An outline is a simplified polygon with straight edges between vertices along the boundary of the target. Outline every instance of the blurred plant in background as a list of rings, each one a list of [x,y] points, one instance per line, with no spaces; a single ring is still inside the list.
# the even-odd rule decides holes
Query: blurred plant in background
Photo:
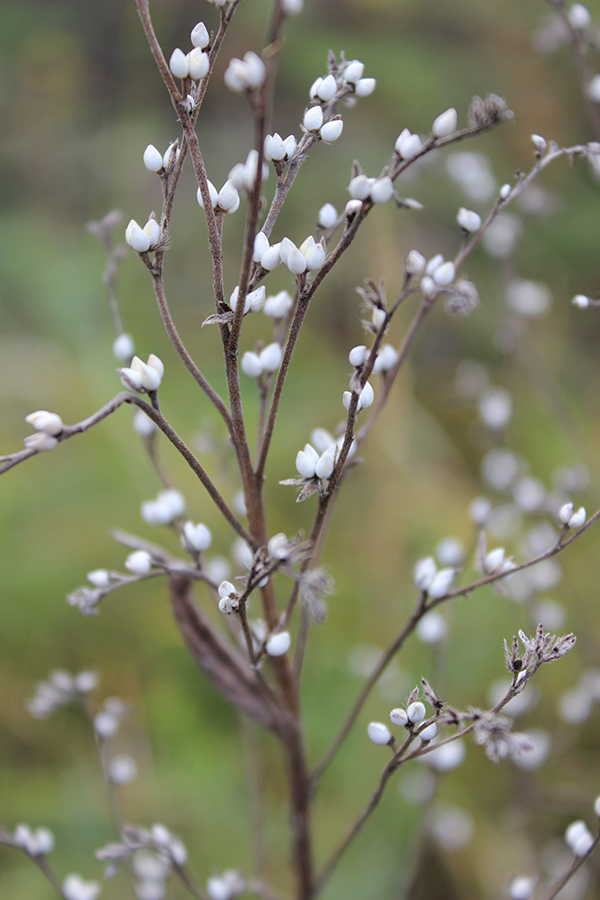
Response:
[[[3,479],[2,744],[2,841],[26,852],[67,900],[93,900],[100,892],[99,856],[108,876],[101,896],[233,898],[242,894],[295,896],[512,897],[564,897],[599,897],[593,857],[600,687],[593,517],[580,504],[597,509],[596,258],[600,76],[594,71],[599,16],[579,4],[365,3],[303,4],[276,3],[263,39],[267,4],[207,4],[200,24],[196,5],[155,2],[154,23],[167,59],[154,47],[176,113],[165,104],[132,4],[29,4],[3,10],[5,146],[2,159],[6,201],[2,214],[2,470],[61,443],[52,454],[18,467]],[[2,897],[47,897],[49,884],[11,848],[3,848]],[[279,388],[301,325],[270,454],[271,390]],[[120,242],[117,207],[140,212],[125,234],[149,271]],[[97,282],[102,262],[82,224],[105,246],[109,313]],[[200,613],[189,597],[189,579],[203,581]],[[165,602],[164,574],[190,656]],[[116,387],[111,346],[126,390],[104,407]],[[280,70],[272,123],[267,116],[275,64]],[[299,734],[296,683],[300,673],[305,746]],[[24,417],[35,431],[15,455]],[[244,429],[236,418],[238,382],[244,401]],[[292,860],[285,822],[292,793]],[[180,119],[194,165],[184,164]],[[83,619],[59,602],[63,594],[89,618]],[[268,532],[260,511],[263,469]],[[222,227],[224,284],[217,264]],[[255,460],[244,458],[245,427]],[[235,10],[224,51],[216,53]],[[134,404],[133,429],[122,421]],[[150,301],[152,280],[162,315]],[[537,668],[571,651],[557,666]],[[202,102],[196,145],[192,129]]]

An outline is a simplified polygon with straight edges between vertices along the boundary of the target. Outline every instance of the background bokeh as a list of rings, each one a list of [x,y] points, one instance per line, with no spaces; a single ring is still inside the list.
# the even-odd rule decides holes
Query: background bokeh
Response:
[[[489,541],[523,560],[523,538],[552,517],[516,513],[508,494],[481,482],[480,460],[497,443],[519,454],[521,471],[540,480],[549,492],[565,488],[565,467],[584,466],[574,498],[592,512],[598,507],[599,329],[595,310],[574,310],[571,295],[598,291],[600,184],[587,163],[561,160],[546,171],[527,201],[515,210],[525,228],[514,255],[499,259],[480,247],[466,265],[483,301],[471,319],[452,318],[438,308],[422,335],[358,467],[347,480],[322,557],[337,585],[326,622],[311,633],[303,691],[311,758],[321,755],[358,690],[373,653],[401,628],[414,603],[411,568],[449,535],[471,548],[475,532],[466,512],[473,498],[484,492],[507,513]],[[255,742],[272,780],[266,793],[269,864],[276,884],[286,885],[287,835],[277,748],[268,738],[240,732],[239,721],[198,672],[181,644],[160,579],[108,597],[98,618],[85,619],[63,600],[96,567],[123,569],[124,550],[108,536],[116,525],[176,549],[175,538],[142,524],[138,507],[160,487],[131,424],[131,412],[124,408],[93,431],[3,476],[0,512],[0,824],[48,825],[57,837],[55,870],[101,876],[92,851],[114,838],[89,725],[68,708],[45,723],[29,718],[23,704],[50,669],[96,668],[101,678],[98,697],[121,695],[134,710],[116,745],[138,759],[139,778],[122,793],[124,817],[140,824],[162,821],[185,839],[197,879],[236,864],[251,872],[253,846],[245,760]],[[164,149],[179,133],[148,51],[132,1],[21,0],[0,5],[0,109],[2,113],[0,247],[0,454],[14,451],[28,432],[23,417],[35,408],[56,409],[68,423],[85,417],[119,390],[102,272],[104,251],[83,226],[114,208],[141,221],[160,204],[159,184],[140,161],[148,142]],[[418,870],[413,898],[500,898],[511,874],[544,872],[565,853],[560,837],[570,820],[582,817],[593,826],[592,800],[600,791],[598,707],[590,701],[579,724],[564,720],[565,697],[599,665],[598,538],[593,530],[560,557],[560,568],[534,591],[512,589],[512,598],[486,588],[444,610],[449,638],[440,649],[411,639],[324,780],[315,815],[317,857],[322,861],[370,795],[387,754],[366,740],[365,723],[385,719],[423,674],[453,706],[487,705],[490,686],[505,675],[501,640],[537,624],[542,603],[559,630],[578,633],[577,650],[536,678],[537,698],[515,727],[552,733],[548,757],[537,770],[491,763],[469,743],[465,764],[439,781],[430,800],[425,766],[400,774],[323,897],[400,897]],[[345,131],[337,145],[314,147],[277,228],[299,242],[312,230],[323,201],[342,208],[353,159],[374,175],[385,165],[402,127],[426,134],[435,115],[453,104],[462,123],[473,94],[505,96],[517,120],[463,148],[486,154],[498,187],[533,164],[532,131],[566,145],[592,139],[568,48],[543,56],[532,41],[550,11],[541,0],[460,0],[451,4],[434,0],[308,0],[304,14],[291,21],[281,60],[275,129],[298,135],[309,86],[325,69],[328,49],[362,59],[378,90],[344,114]],[[313,503],[295,506],[293,489],[278,487],[314,427],[337,428],[348,375],[347,351],[363,339],[357,284],[384,277],[389,297],[399,289],[407,250],[451,256],[459,245],[458,205],[488,210],[493,198],[476,202],[447,174],[447,150],[398,189],[424,203],[422,212],[376,209],[344,263],[316,298],[300,343],[267,473],[272,532],[309,528]],[[146,270],[131,253],[121,267],[120,293],[124,322],[142,356],[155,351],[167,365],[160,404],[177,430],[194,445],[229,501],[239,488],[222,426],[181,366],[163,332]],[[217,332],[199,325],[211,311],[210,262],[191,172],[186,172],[176,202],[166,263],[167,290],[175,320],[192,354],[218,390],[224,385]],[[251,145],[251,122],[244,100],[225,91],[220,77],[229,57],[261,47],[267,3],[242,3],[197,128],[211,179],[219,186]],[[154,0],[155,27],[166,52],[189,45],[189,32],[199,18],[214,26],[215,8],[190,0]],[[230,557],[232,537],[183,463],[164,445],[163,459],[188,501],[189,515],[214,530],[214,553]],[[13,850],[0,849],[2,900],[44,900],[52,892],[34,867]],[[510,390],[514,412],[507,429],[492,431],[478,417],[474,375]],[[545,282],[553,301],[546,315],[528,319],[506,306],[506,286],[516,277]],[[242,217],[226,222],[227,290],[236,285]],[[573,897],[600,897],[598,865],[592,861]],[[243,350],[270,336],[262,314],[245,327]],[[107,900],[131,895],[122,875],[103,889]],[[480,363],[467,388],[455,376],[464,359]],[[290,285],[279,269],[268,280],[269,293]],[[257,405],[249,382],[243,396],[250,423]],[[405,310],[390,335],[398,343],[412,311]],[[452,849],[448,835],[461,830],[471,837]],[[600,5],[589,6],[600,23]]]

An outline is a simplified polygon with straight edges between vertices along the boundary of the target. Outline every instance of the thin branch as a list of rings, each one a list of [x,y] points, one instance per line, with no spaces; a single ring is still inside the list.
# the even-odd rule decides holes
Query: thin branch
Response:
[[[574,858],[569,868],[564,874],[550,889],[541,900],[554,900],[558,895],[562,889],[572,877],[593,853],[600,841],[600,828],[594,838],[593,842],[588,850],[584,855]]]

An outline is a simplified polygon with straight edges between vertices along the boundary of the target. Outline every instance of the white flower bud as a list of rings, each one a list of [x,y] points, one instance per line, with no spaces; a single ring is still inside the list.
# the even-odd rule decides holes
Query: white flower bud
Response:
[[[321,455],[315,466],[315,475],[320,479],[325,479],[330,477],[334,470],[339,450],[335,443]]]
[[[31,855],[35,855],[35,841],[31,829],[25,824],[18,824],[13,835],[13,840],[17,847],[23,848],[28,853]]]
[[[437,292],[438,288],[433,278],[429,275],[425,275],[421,280],[419,285],[421,292],[423,296],[429,299],[434,296]]]
[[[457,114],[456,109],[450,108],[438,116],[437,116],[432,125],[432,133],[434,137],[441,138],[453,134],[457,128]]]
[[[145,166],[149,171],[157,173],[163,168],[163,155],[150,143],[146,148],[143,155],[143,161]]]
[[[403,132],[396,141],[395,148],[401,158],[408,160],[413,158],[422,150],[422,143],[419,135],[408,132],[405,136]]]
[[[407,713],[404,709],[400,708],[394,708],[390,713],[390,719],[393,724],[400,727],[405,727],[408,723],[408,717]]]
[[[62,894],[65,900],[96,900],[101,890],[101,886],[95,881],[86,882],[77,874],[69,874],[62,883]]]
[[[192,45],[197,48],[203,49],[208,45],[210,40],[208,30],[203,22],[198,22],[193,29],[190,36]]]
[[[284,260],[285,264],[292,274],[297,275],[301,274],[307,270],[307,263],[306,259],[302,253],[298,248],[294,247],[287,255],[287,260]]]
[[[420,701],[416,701],[407,706],[407,714],[409,722],[413,724],[417,724],[425,719],[426,715],[426,709],[424,704]]]
[[[376,78],[361,78],[355,85],[355,95],[362,98],[369,96],[374,90],[376,86]]]
[[[590,299],[584,295],[578,294],[573,297],[571,301],[572,305],[573,305],[579,308],[585,308],[589,307],[590,303]]]
[[[273,318],[278,319],[284,318],[292,307],[293,300],[290,294],[286,291],[282,291],[277,294],[266,298],[265,304],[263,310],[265,314]]]
[[[174,77],[182,79],[186,78],[189,73],[189,66],[187,57],[180,48],[176,48],[172,53],[169,62],[169,67]]]
[[[578,857],[583,857],[588,853],[594,843],[594,839],[590,832],[586,830],[586,833],[581,835],[577,841],[572,846],[573,853]]]
[[[433,274],[433,281],[439,286],[445,286],[451,284],[455,277],[455,268],[453,262],[449,261],[444,263],[443,263],[437,268]]]
[[[568,524],[574,512],[574,503],[566,503],[560,508],[559,515],[560,521],[564,524]]]
[[[508,894],[511,900],[529,900],[533,893],[535,886],[534,878],[523,876],[512,879],[508,887]]]
[[[271,246],[263,255],[260,260],[260,264],[265,270],[270,271],[274,270],[282,262],[280,252],[280,244],[278,243]]]
[[[112,347],[112,351],[115,358],[120,361],[127,362],[131,359],[135,351],[134,343],[130,334],[122,333],[114,340]]]
[[[313,478],[315,475],[316,465],[319,460],[319,455],[316,451],[310,444],[306,444],[304,450],[298,452],[295,463],[298,473],[305,478]]]
[[[405,265],[406,273],[412,276],[419,275],[424,272],[426,264],[426,259],[418,250],[410,250],[406,258]]]
[[[384,325],[386,317],[386,313],[385,310],[376,307],[373,308],[371,317],[373,326],[379,332]]]
[[[33,836],[34,846],[34,854],[32,855],[39,856],[46,855],[53,850],[55,843],[53,834],[48,828],[40,827],[35,832]]]
[[[198,81],[208,74],[210,66],[210,62],[208,54],[204,52],[201,48],[196,47],[187,54],[187,59],[189,74],[193,80]]]
[[[486,525],[489,520],[492,510],[492,505],[488,498],[484,497],[476,497],[471,503],[468,510],[469,516],[474,523],[480,526]]]
[[[317,243],[313,241],[312,246],[302,251],[306,261],[306,266],[309,271],[317,271],[324,265],[326,256],[326,251],[324,246],[321,242]]]
[[[485,558],[484,567],[486,572],[493,572],[499,569],[505,561],[505,548],[500,547],[488,552]]]
[[[437,573],[437,567],[432,556],[419,560],[416,564],[413,571],[413,577],[415,585],[419,590],[428,591]]]
[[[146,252],[150,247],[151,243],[150,238],[138,224],[134,219],[131,219],[125,232],[125,241],[137,252]]]
[[[303,125],[306,131],[318,131],[321,127],[323,123],[323,109],[319,106],[314,106],[307,109],[304,115],[303,121]]]
[[[282,0],[281,6],[282,12],[288,15],[295,15],[299,14],[302,10],[304,5],[304,0]]]
[[[352,348],[349,354],[349,363],[355,367],[363,366],[369,356],[369,352],[366,345],[359,345],[353,348]]]
[[[264,348],[259,355],[259,360],[264,371],[273,372],[279,368],[282,358],[282,349],[279,343],[273,342]]]
[[[572,849],[579,839],[589,833],[587,826],[582,820],[577,820],[568,826],[565,833],[565,841],[570,848]]]
[[[588,86],[588,94],[590,98],[593,102],[600,103],[600,75],[596,74],[591,80]]]
[[[174,156],[175,162],[180,155],[180,150],[177,144],[177,140],[169,145],[163,157],[163,166],[166,171],[169,167],[171,161],[171,157],[174,151]]]
[[[569,528],[577,529],[584,525],[586,518],[586,512],[585,508],[581,507],[571,516],[568,522]]]
[[[291,638],[288,631],[284,631],[271,635],[266,642],[266,651],[269,656],[275,657],[284,655],[289,649],[291,645]]]
[[[286,154],[288,159],[292,156],[296,149],[297,143],[294,135],[289,135],[284,141],[284,145],[286,149]]]
[[[124,372],[134,371],[139,377],[141,387],[148,391],[152,391],[157,390],[161,383],[164,371],[164,367],[160,359],[151,353],[146,364],[137,356],[133,357],[129,370],[121,370]]]
[[[225,597],[230,597],[233,593],[237,598],[238,593],[233,585],[230,581],[222,581],[218,589],[219,596],[222,600]]]
[[[454,570],[451,568],[446,568],[439,571],[434,578],[428,590],[429,596],[433,599],[438,599],[446,595],[454,577]]]
[[[358,409],[365,409],[371,406],[374,400],[374,391],[370,383],[367,381],[364,386],[359,395],[359,400]]]
[[[419,731],[419,736],[422,741],[427,742],[431,741],[437,733],[437,727],[436,722],[432,723],[420,732]]]
[[[133,420],[133,426],[135,431],[142,437],[150,437],[157,429],[157,427],[153,421],[147,416],[143,410],[139,409],[134,415]]]
[[[189,521],[183,525],[183,536],[188,545],[193,549],[199,552],[207,550],[210,546],[212,542],[212,535],[209,529],[202,523],[195,525]]]
[[[159,241],[161,236],[161,229],[159,224],[156,219],[150,218],[144,226],[143,231],[148,237],[150,241],[150,248],[154,248]]]
[[[266,67],[262,59],[254,51],[249,51],[244,54],[243,61],[247,68],[247,85],[252,89],[257,89],[261,87],[264,82],[266,75]]]
[[[241,362],[241,368],[244,373],[250,377],[257,378],[262,374],[263,368],[259,357],[255,352],[248,351],[243,354]]]
[[[56,438],[44,432],[36,432],[35,434],[24,437],[24,445],[27,449],[31,449],[40,452],[45,452],[54,449],[58,442]]]
[[[375,374],[386,373],[392,369],[396,363],[398,358],[398,353],[394,347],[389,344],[384,344],[381,349],[375,361],[373,371]]]
[[[86,670],[79,673],[75,678],[74,687],[80,693],[87,693],[95,689],[98,684],[98,677],[95,671]]]
[[[597,797],[594,803],[594,811],[597,816],[600,817],[600,796],[598,797]]]
[[[340,117],[329,121],[321,126],[320,133],[322,140],[326,142],[334,142],[341,136],[343,129],[343,121]]]
[[[535,149],[539,153],[544,152],[547,148],[547,143],[544,137],[540,135],[536,134],[531,134],[531,140]]]
[[[208,189],[212,207],[215,208],[217,204],[219,195],[217,190],[210,180],[207,180]],[[197,200],[201,208],[204,209],[204,203],[200,187],[198,187],[197,192]]]
[[[327,203],[319,210],[318,223],[322,228],[330,229],[336,224],[338,216],[336,209],[331,203]]]
[[[426,644],[435,644],[444,639],[447,631],[445,621],[442,615],[434,610],[425,615],[419,622],[416,629],[417,635],[422,642]]]
[[[433,276],[434,272],[444,263],[444,258],[441,254],[437,254],[429,260],[426,266],[425,270],[427,275]]]
[[[589,11],[582,3],[575,3],[570,9],[568,13],[569,22],[574,29],[578,30],[582,30],[588,27],[591,23],[591,16]]]
[[[58,414],[43,410],[39,410],[25,416],[25,421],[38,431],[53,436],[60,434],[64,428],[64,424],[62,419]]]
[[[264,151],[265,159],[279,161],[284,160],[287,154],[287,151],[283,140],[279,134],[275,133],[273,136],[269,135],[266,136],[264,144]]]
[[[352,217],[361,210],[362,206],[362,202],[356,199],[352,199],[347,202],[345,206],[344,212],[346,217],[348,218]]]
[[[475,212],[461,207],[458,212],[457,219],[458,224],[467,232],[475,232],[479,230],[481,226],[481,217]]]
[[[511,184],[503,184],[501,188],[500,189],[500,197],[502,200],[506,200],[512,189],[510,185]]]
[[[101,711],[93,717],[93,726],[95,731],[100,737],[105,738],[111,737],[116,734],[119,726],[119,719],[113,713],[106,711]]]
[[[136,551],[128,556],[125,561],[125,568],[132,573],[136,575],[143,575],[148,574],[152,567],[152,557],[147,551],[139,550],[141,551]]]
[[[388,176],[384,176],[383,178],[377,179],[371,188],[370,193],[371,198],[374,203],[379,204],[387,202],[392,196],[394,188],[391,178]]]
[[[103,588],[108,586],[111,580],[109,572],[103,568],[98,570],[94,570],[88,573],[86,577],[90,583],[96,587]]]
[[[331,74],[330,74],[323,79],[320,79],[320,83],[316,89],[315,93],[317,97],[326,102],[330,100],[334,97],[337,90],[336,78]]]
[[[217,195],[217,205],[223,210],[231,213],[236,211],[240,203],[238,191],[231,180],[227,180]]]
[[[135,760],[129,755],[122,754],[114,757],[110,760],[108,767],[108,773],[111,782],[116,785],[123,785],[129,783],[134,780],[137,774],[137,766]]]
[[[310,439],[312,444],[320,454],[324,453],[332,444],[336,443],[332,435],[324,428],[316,428],[311,433]]]
[[[357,60],[355,60],[348,63],[343,73],[344,81],[356,84],[362,77],[364,69],[364,64]]]
[[[388,728],[383,723],[375,722],[371,722],[368,726],[367,731],[369,739],[376,745],[386,745],[391,741],[392,736]]]
[[[289,541],[286,534],[282,532],[275,535],[270,538],[267,544],[267,548],[270,556],[275,559],[282,560],[289,558]]]
[[[361,174],[352,178],[348,186],[348,191],[353,199],[363,200],[369,197],[371,189],[371,180],[365,175]]]

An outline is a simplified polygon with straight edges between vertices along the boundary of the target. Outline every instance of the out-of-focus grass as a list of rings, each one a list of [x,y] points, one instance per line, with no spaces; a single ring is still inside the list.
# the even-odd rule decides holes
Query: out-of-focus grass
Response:
[[[99,876],[91,851],[113,838],[89,728],[69,709],[46,722],[32,721],[23,710],[34,684],[53,668],[98,668],[103,696],[119,694],[135,709],[118,746],[138,758],[140,778],[123,793],[127,821],[163,821],[184,837],[198,878],[230,865],[252,868],[252,844],[242,742],[236,716],[197,672],[182,646],[160,580],[109,597],[97,619],[84,619],[63,600],[97,566],[121,569],[125,553],[107,534],[115,526],[176,546],[172,537],[141,524],[138,505],[160,488],[123,409],[92,432],[2,477],[0,656],[0,822],[50,826],[57,836],[56,870]],[[488,364],[492,381],[509,386],[516,406],[508,442],[548,486],[557,467],[577,461],[589,465],[593,481],[583,500],[591,511],[598,495],[596,455],[599,409],[596,319],[567,306],[572,293],[597,291],[598,184],[583,163],[558,162],[541,182],[558,200],[552,218],[524,217],[528,232],[517,252],[518,275],[549,282],[555,303],[549,316],[524,323],[516,352],[507,357],[494,346],[493,335],[507,323],[503,286],[512,273],[477,249],[467,267],[483,298],[479,312],[466,322],[435,312],[363,453],[365,462],[348,477],[322,557],[337,583],[326,624],[312,630],[302,691],[311,758],[323,752],[361,685],[349,662],[355,646],[384,647],[414,605],[413,563],[449,534],[473,540],[465,508],[481,487],[478,465],[491,440],[453,388],[456,365],[465,356]],[[144,44],[132,4],[31,3],[2,9],[0,92],[6,134],[0,163],[6,198],[0,214],[0,393],[2,426],[0,453],[17,448],[26,432],[23,417],[34,408],[56,409],[70,423],[96,409],[119,389],[101,274],[103,254],[82,226],[114,206],[139,219],[161,203],[157,180],[144,170],[140,158],[148,141],[163,147],[178,131]],[[310,83],[323,72],[328,48],[362,58],[379,85],[375,94],[344,114],[345,134],[336,146],[316,146],[281,218],[281,233],[302,241],[325,199],[343,207],[352,159],[377,174],[402,127],[426,132],[435,114],[452,104],[464,112],[473,93],[502,92],[518,120],[467,148],[489,153],[499,184],[532,164],[531,131],[568,143],[590,138],[567,52],[541,59],[531,50],[530,35],[544,11],[535,3],[321,3],[291,23],[282,59],[275,129],[296,134]],[[587,815],[600,785],[593,770],[599,740],[597,717],[576,728],[559,723],[555,701],[598,656],[599,636],[594,532],[564,555],[564,580],[551,594],[568,609],[564,627],[581,635],[577,651],[539,676],[541,700],[522,725],[555,728],[553,755],[535,778],[507,763],[496,769],[471,745],[464,766],[440,782],[439,800],[468,808],[477,827],[470,847],[451,856],[430,845],[421,895],[497,896],[512,871],[535,870],[537,853],[572,818]],[[426,204],[423,213],[378,209],[345,264],[314,303],[287,388],[267,481],[272,531],[309,530],[313,505],[294,506],[294,490],[277,484],[294,473],[294,457],[317,424],[333,430],[341,420],[349,347],[363,340],[355,285],[384,276],[390,297],[402,283],[402,260],[410,247],[451,255],[457,247],[456,208],[470,203],[436,168],[399,189]],[[371,793],[387,754],[367,742],[364,727],[371,718],[383,721],[423,674],[450,703],[486,705],[488,685],[504,674],[500,640],[532,624],[526,608],[486,589],[446,610],[452,638],[441,658],[412,638],[383,693],[374,692],[355,730],[324,780],[315,815],[317,857],[322,861]],[[122,266],[120,288],[124,321],[142,355],[156,351],[167,364],[160,402],[177,430],[194,445],[202,438],[202,458],[230,502],[238,488],[223,428],[178,363],[161,327],[147,274],[136,258]],[[174,316],[191,352],[219,391],[224,387],[216,330],[198,327],[211,310],[209,258],[190,172],[176,202],[165,276]],[[410,865],[420,812],[393,786],[324,897],[397,896]],[[199,132],[210,175],[218,185],[249,147],[251,127],[244,101],[223,91],[218,75]],[[282,771],[273,741],[259,737],[263,767],[275,775],[267,797],[270,856],[275,881],[285,880],[287,852]],[[162,456],[188,500],[190,517],[213,528],[215,553],[228,555],[232,538],[194,479],[169,447],[161,445]],[[2,898],[40,900],[49,894],[39,874],[13,851],[2,851]],[[156,27],[166,49],[187,45],[187,34],[202,12],[194,3],[155,3]],[[263,4],[241,6],[240,23],[218,66],[261,42]],[[227,290],[234,288],[242,218],[226,222]],[[246,323],[242,350],[268,337],[262,317]],[[251,385],[244,383],[244,400],[251,424],[257,408]],[[270,293],[290,285],[279,269],[267,283]],[[397,342],[411,317],[407,308],[391,333]],[[105,887],[107,900],[124,895],[124,880]]]

